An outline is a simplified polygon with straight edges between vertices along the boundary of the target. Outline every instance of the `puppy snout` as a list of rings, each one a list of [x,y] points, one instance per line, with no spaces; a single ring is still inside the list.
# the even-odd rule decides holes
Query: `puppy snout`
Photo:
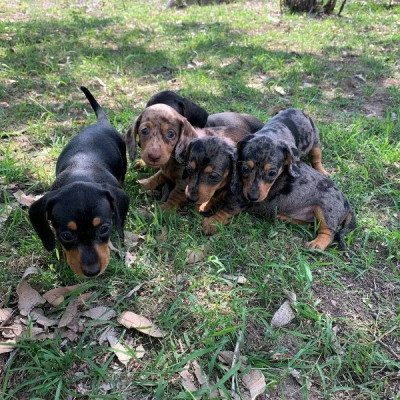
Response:
[[[259,198],[259,194],[255,192],[250,192],[248,195],[248,199],[251,201],[257,201]]]
[[[190,197],[187,197],[188,202],[193,203],[191,204],[195,204],[197,202],[198,198],[196,197],[188,196]]]
[[[148,157],[151,162],[157,162],[161,157],[161,153],[155,152],[153,152],[148,154]]]
[[[96,276],[100,273],[101,269],[100,265],[98,264],[93,264],[95,265],[90,265],[82,266],[82,271],[84,275],[88,277],[92,277]]]

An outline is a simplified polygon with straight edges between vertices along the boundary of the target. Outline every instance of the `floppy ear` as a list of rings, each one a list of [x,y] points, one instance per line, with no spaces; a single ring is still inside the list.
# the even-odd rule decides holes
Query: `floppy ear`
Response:
[[[183,97],[183,104],[182,102],[183,110],[183,116],[187,118],[192,125],[200,128],[204,128],[207,122],[208,116],[207,111],[195,103]]]
[[[194,138],[196,139],[191,140],[187,148],[185,158],[185,168],[182,175],[182,179],[184,179],[188,178],[187,165],[187,164],[191,150],[193,143],[201,139],[197,138]]]
[[[113,218],[113,222],[117,232],[119,236],[123,241],[124,237],[124,230],[123,230],[126,217],[129,207],[129,199],[123,189],[111,186],[106,184],[105,187],[107,188],[106,193],[110,203],[112,209],[114,213]]]
[[[230,155],[232,167],[230,189],[231,192],[234,193],[237,191],[238,187],[239,180],[238,175],[237,168],[238,154],[236,149],[232,149],[232,151]]]
[[[281,141],[281,146],[283,151],[285,155],[285,165],[288,165],[288,171],[291,176],[297,179],[300,175],[300,171],[297,165],[296,165],[300,160],[298,151],[296,147],[292,147],[286,143],[282,142]]]
[[[195,137],[194,130],[193,126],[189,123],[187,119],[183,117],[182,119],[181,128],[179,139],[175,147],[174,153],[174,157],[178,163],[183,164],[185,161],[188,147],[191,141]]]
[[[54,191],[46,194],[41,198],[32,204],[29,210],[29,217],[32,225],[42,242],[46,250],[50,251],[54,250],[55,246],[55,237],[50,227],[48,220],[49,215],[53,206],[58,191]]]
[[[250,134],[248,135],[247,135],[243,138],[237,143],[237,154],[239,159],[241,159],[242,155],[243,148],[244,148],[247,143],[248,142],[256,136],[254,134]]]
[[[138,130],[141,120],[142,114],[140,114],[135,120],[133,126],[131,126],[128,130],[126,134],[126,142],[128,150],[130,160],[132,161],[135,159],[136,155],[136,137],[138,134]]]

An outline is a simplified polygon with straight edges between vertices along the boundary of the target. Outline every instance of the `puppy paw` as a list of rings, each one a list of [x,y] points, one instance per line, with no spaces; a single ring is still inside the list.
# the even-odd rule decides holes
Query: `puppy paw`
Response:
[[[305,246],[306,248],[311,249],[325,250],[326,246],[325,247],[319,243],[318,239],[315,239],[311,241],[306,243]]]
[[[134,169],[140,169],[144,168],[146,164],[145,163],[142,159],[138,160],[133,166]]]
[[[217,233],[218,231],[216,224],[216,222],[214,218],[210,217],[211,218],[204,218],[202,224],[203,229],[203,233],[206,235],[212,235]]]
[[[138,183],[145,189],[148,190],[152,190],[156,189],[157,185],[150,177],[150,178],[139,180],[138,179]]]
[[[320,168],[316,168],[317,171],[327,178],[331,177],[330,176],[330,174],[322,167]]]

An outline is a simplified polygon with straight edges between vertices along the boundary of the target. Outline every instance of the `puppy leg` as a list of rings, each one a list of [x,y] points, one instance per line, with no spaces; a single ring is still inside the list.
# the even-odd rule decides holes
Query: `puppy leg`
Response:
[[[297,219],[292,218],[292,217],[280,214],[277,214],[277,219],[282,222],[289,222],[295,224],[309,224],[309,222],[304,221]]]
[[[312,163],[313,168],[317,170],[319,172],[326,177],[329,177],[329,173],[323,168],[322,163],[322,153],[321,148],[317,146],[313,146],[310,151],[311,165]]]
[[[165,211],[172,211],[181,207],[185,204],[186,204],[187,200],[185,193],[184,188],[180,187],[180,185],[177,185],[171,192],[166,202],[167,203],[165,203],[161,205],[161,209]]]
[[[232,216],[232,214],[224,210],[218,210],[212,217],[204,218],[202,223],[203,229],[203,233],[207,235],[211,235],[216,234],[218,230],[216,224],[219,223],[224,225],[228,224]]]
[[[321,207],[317,206],[314,212],[315,217],[319,223],[319,227],[317,237],[313,240],[305,244],[305,248],[325,250],[334,239],[334,232],[330,229],[326,223]]]
[[[157,188],[160,185],[168,181],[166,177],[160,169],[157,173],[150,177],[146,179],[143,179],[138,181],[144,189],[149,190],[153,190]]]

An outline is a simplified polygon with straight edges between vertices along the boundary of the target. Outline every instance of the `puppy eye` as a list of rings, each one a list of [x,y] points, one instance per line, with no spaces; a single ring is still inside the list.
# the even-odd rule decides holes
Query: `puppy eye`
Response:
[[[275,176],[277,172],[275,170],[271,170],[268,172],[268,176],[271,177]]]
[[[149,129],[146,127],[142,129],[141,132],[142,135],[147,135],[149,133]]]
[[[211,173],[209,176],[210,179],[213,180],[217,180],[219,176],[219,174],[215,173]]]
[[[245,164],[242,168],[242,172],[246,174],[249,173],[249,167],[246,165]]]
[[[64,242],[72,242],[74,240],[74,236],[71,232],[68,231],[60,233],[60,239]]]
[[[104,235],[108,233],[110,228],[109,225],[105,224],[101,225],[99,229],[99,233],[102,235]]]
[[[166,135],[168,139],[173,139],[175,136],[175,132],[171,130],[169,130]]]

